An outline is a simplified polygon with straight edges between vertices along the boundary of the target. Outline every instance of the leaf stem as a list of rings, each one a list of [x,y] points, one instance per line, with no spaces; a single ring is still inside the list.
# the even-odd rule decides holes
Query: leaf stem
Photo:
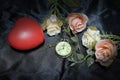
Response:
[[[78,36],[75,34],[73,35],[76,37],[77,41],[77,45],[79,50],[80,50],[80,45]]]
[[[60,8],[65,12],[66,12],[67,15],[70,13],[62,7],[58,2],[57,4],[59,7]]]
[[[104,38],[116,39],[120,40],[120,36],[111,34],[104,34],[100,36]]]

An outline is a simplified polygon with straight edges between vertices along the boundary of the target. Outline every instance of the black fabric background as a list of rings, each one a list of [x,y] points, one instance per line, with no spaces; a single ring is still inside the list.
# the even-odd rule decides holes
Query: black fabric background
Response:
[[[40,46],[35,49],[27,51],[18,51],[12,48],[8,45],[7,39],[7,35],[13,26],[14,23],[16,19],[22,16],[25,16],[33,18],[39,22],[41,24],[44,17],[48,14],[49,10],[49,5],[47,0],[0,0],[0,80],[120,80],[120,56],[119,51],[117,57],[111,66],[107,68],[101,66],[97,63],[94,64],[90,67],[82,66],[78,64],[72,67],[69,67],[69,62],[64,59],[60,58],[56,56],[54,48],[49,48],[51,49],[44,50],[43,47],[48,44],[52,44],[56,43],[59,39],[61,35],[59,35],[52,37],[48,37],[45,31],[45,40],[44,44]],[[65,7],[71,12],[81,12],[86,14],[89,18],[88,24],[86,25],[90,25],[97,26],[103,33],[106,32],[111,32],[114,34],[120,34],[120,27],[120,1],[118,0],[80,0],[80,7],[76,8],[71,8]]]

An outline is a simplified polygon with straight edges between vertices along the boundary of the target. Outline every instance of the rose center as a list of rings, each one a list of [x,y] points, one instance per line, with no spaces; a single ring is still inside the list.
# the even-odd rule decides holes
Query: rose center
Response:
[[[82,26],[81,27],[82,23],[82,20],[78,18],[76,18],[72,20],[72,26],[74,26],[74,28],[81,28]]]

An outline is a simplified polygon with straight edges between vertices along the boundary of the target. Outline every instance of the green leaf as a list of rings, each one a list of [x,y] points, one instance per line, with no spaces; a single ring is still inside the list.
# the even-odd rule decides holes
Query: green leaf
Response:
[[[44,32],[46,30],[48,17],[45,17],[43,20],[42,25],[41,23],[42,29]]]
[[[69,61],[74,62],[75,61],[73,55],[73,54],[67,58],[68,60]]]
[[[71,67],[75,65],[77,63],[71,63],[70,65]]]
[[[76,37],[71,37],[71,39],[73,42],[77,42],[77,41]]]
[[[46,29],[46,21],[45,21],[40,25],[42,26],[42,30],[45,31]]]
[[[96,53],[91,49],[89,48],[87,51],[87,54],[92,56]]]
[[[80,6],[80,1],[78,0],[62,0],[66,5],[73,8],[76,7]]]
[[[101,37],[104,38],[115,40],[120,40],[120,36],[119,35],[115,35],[111,33],[112,34],[101,34]]]
[[[51,2],[51,4],[57,1],[55,0],[48,0],[50,4]]]
[[[80,51],[80,47],[79,44],[77,44],[76,49],[79,49]]]
[[[80,60],[82,60],[84,57],[84,55],[82,54],[77,54],[77,58]]]
[[[89,68],[94,62],[94,59],[92,57],[88,57],[90,58],[87,58],[87,64]]]
[[[70,35],[70,31],[69,27],[65,28],[64,27],[64,31],[69,35]]]
[[[96,26],[89,26],[88,28],[92,30],[96,30],[95,31],[97,30]]]

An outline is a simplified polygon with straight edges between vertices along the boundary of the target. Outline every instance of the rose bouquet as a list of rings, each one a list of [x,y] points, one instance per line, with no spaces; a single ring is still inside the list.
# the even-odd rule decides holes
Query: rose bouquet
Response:
[[[119,46],[120,48],[119,42],[120,44],[120,36],[111,34],[103,34],[98,30],[96,26],[87,26],[87,23],[89,19],[84,13],[70,13],[65,9],[61,6],[57,0],[49,0],[50,4],[50,12],[48,16],[48,17],[45,18],[42,25],[44,31],[47,31],[47,33],[50,37],[53,36],[66,33],[64,34],[67,34],[62,36],[60,41],[56,44],[55,49],[56,52],[58,56],[63,57],[61,58],[66,58],[72,64],[69,66],[72,66],[76,64],[81,63],[79,64],[87,63],[88,66],[92,65],[94,62],[98,62],[99,63],[103,66],[110,66],[114,60],[117,55],[117,51],[120,49]],[[83,54],[81,50],[83,46],[84,48],[86,53]],[[82,33],[82,37],[80,38],[77,36],[81,33]],[[70,5],[66,4],[66,0],[63,0],[63,1],[66,5],[70,6]],[[75,5],[71,5],[73,6],[75,7]],[[82,43],[79,42],[82,41]],[[61,13],[63,12],[64,14]],[[70,0],[72,1],[74,0]],[[77,2],[76,4],[78,4]]]

